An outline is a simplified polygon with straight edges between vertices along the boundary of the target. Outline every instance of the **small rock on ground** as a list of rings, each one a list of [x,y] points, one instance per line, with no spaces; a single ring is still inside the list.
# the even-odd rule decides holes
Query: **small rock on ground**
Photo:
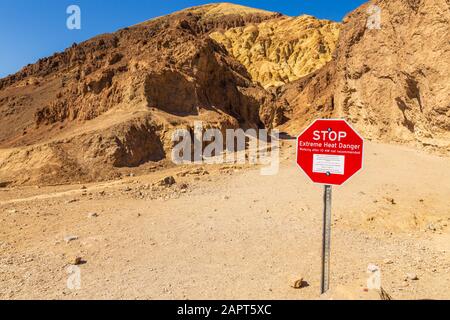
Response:
[[[66,243],[70,243],[70,242],[78,240],[80,238],[77,236],[70,235],[65,237],[64,236],[64,240]]]

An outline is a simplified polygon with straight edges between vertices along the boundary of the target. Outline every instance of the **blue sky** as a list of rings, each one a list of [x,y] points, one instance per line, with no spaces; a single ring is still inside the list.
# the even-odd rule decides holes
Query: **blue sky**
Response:
[[[136,0],[16,0],[0,0],[0,78],[16,72],[22,67],[30,63],[34,63],[40,58],[48,56],[58,51],[62,51],[75,42],[79,43],[101,33],[113,32],[121,28],[192,6],[215,2],[200,0],[168,0],[164,1]],[[271,0],[267,1],[255,0],[235,0],[230,2],[283,13],[287,15],[296,16],[302,14],[309,14],[320,18],[341,21],[345,14],[353,10],[367,0]],[[66,10],[69,5],[77,5],[81,8],[82,30],[67,30],[66,25],[67,16]]]

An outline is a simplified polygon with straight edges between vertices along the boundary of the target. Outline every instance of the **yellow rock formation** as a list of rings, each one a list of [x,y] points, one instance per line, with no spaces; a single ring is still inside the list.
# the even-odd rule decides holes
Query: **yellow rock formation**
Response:
[[[279,18],[266,21],[259,24],[253,24],[243,27],[232,28],[226,31],[215,32],[210,35],[213,39],[225,46],[229,52],[247,68],[254,81],[266,88],[273,86],[279,86],[298,79],[319,69],[332,59],[332,55],[338,39],[341,24],[330,21],[317,19],[311,16],[304,15],[296,18],[283,16]]]

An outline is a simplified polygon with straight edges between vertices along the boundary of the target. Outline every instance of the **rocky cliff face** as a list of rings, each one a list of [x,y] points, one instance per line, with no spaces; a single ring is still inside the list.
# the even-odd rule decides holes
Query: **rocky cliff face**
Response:
[[[289,104],[292,111],[288,116],[291,120],[284,127],[295,133],[316,117],[343,117],[349,119],[367,138],[391,142],[409,143],[442,151],[450,151],[450,94],[449,85],[450,63],[450,3],[446,0],[379,0],[369,2],[347,16],[344,22],[333,61],[316,73],[287,85],[279,91],[279,98]],[[381,29],[369,29],[367,24],[375,6],[381,8]]]
[[[172,147],[171,133],[178,128],[191,128],[195,120],[204,121],[208,126],[221,129],[241,127],[279,127],[295,135],[316,118],[331,117],[347,118],[366,138],[390,142],[409,143],[441,151],[450,151],[450,106],[449,87],[450,62],[449,0],[373,0],[347,16],[342,26],[310,17],[289,18],[276,13],[227,4],[215,4],[192,8],[92,39],[28,66],[16,74],[0,80],[0,182],[27,183],[60,183],[109,179],[119,175],[123,170],[166,159]],[[381,29],[368,28],[373,4],[381,9]]]
[[[273,86],[277,87],[299,79],[319,69],[332,59],[340,29],[340,25],[331,21],[319,20],[310,16],[302,16],[294,18],[284,16],[277,19],[273,19],[257,24],[251,24],[244,27],[232,28],[225,31],[218,31],[211,34],[212,38],[225,46],[229,53],[246,67],[254,81],[267,88]]]
[[[240,127],[265,127],[272,118],[268,106],[275,97],[253,82],[247,70],[220,45],[209,37],[209,31],[229,28],[276,18],[280,14],[219,4],[185,10],[107,35],[100,36],[81,44],[75,44],[67,50],[28,66],[18,73],[0,81],[0,179],[23,183],[46,182],[64,182],[112,178],[118,173],[114,168],[135,167],[150,161],[164,160],[171,149],[171,134],[175,129],[192,127],[194,120],[204,120],[209,126],[222,129]],[[269,110],[269,115],[260,116],[260,110]]]

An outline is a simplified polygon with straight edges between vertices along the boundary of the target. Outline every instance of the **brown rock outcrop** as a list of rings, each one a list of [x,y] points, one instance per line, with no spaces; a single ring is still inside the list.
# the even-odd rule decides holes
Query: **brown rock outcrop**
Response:
[[[219,28],[236,27],[249,22],[258,22],[280,16],[274,13],[220,4],[189,9],[123,29],[113,34],[103,35],[80,44],[75,44],[67,50],[28,66],[18,73],[0,80],[0,148],[0,179],[22,183],[48,183],[108,179],[118,174],[116,168],[138,166],[149,161],[159,161],[170,155],[171,132],[180,127],[191,127],[195,120],[204,120],[209,126],[221,129],[239,127],[264,127],[259,114],[261,107],[272,101],[273,96],[252,82],[247,70],[222,47],[208,36],[208,32]]]
[[[284,127],[295,133],[316,117],[345,117],[368,138],[388,142],[409,143],[445,152],[450,150],[450,94],[449,85],[450,63],[450,13],[449,2],[445,0],[375,0],[362,6],[347,16],[344,21],[334,60],[316,73],[289,84],[279,90],[279,98],[287,101],[293,111],[285,116],[291,119]],[[368,16],[375,11],[369,9],[374,5],[381,8],[381,29],[372,29],[367,27]]]

